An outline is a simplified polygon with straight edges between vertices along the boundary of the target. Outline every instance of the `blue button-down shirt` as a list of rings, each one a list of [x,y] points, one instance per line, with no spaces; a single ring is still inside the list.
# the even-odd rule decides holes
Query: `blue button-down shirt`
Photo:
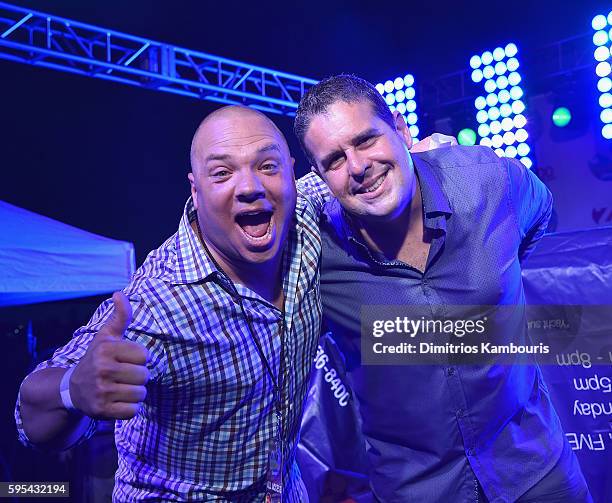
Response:
[[[192,201],[188,201],[177,233],[149,255],[125,290],[133,309],[133,319],[124,337],[147,346],[151,356],[148,365],[151,377],[143,406],[133,419],[115,421],[115,438],[119,456],[112,501],[209,501],[242,503],[263,501],[270,444],[276,424],[271,383],[252,337],[257,337],[274,373],[278,373],[281,363],[281,336],[284,341],[284,377],[282,391],[284,475],[284,502],[297,503],[303,501],[299,473],[294,462],[301,417],[320,329],[319,264],[321,245],[316,217],[310,202],[299,196],[283,257],[284,313],[245,286],[235,285],[245,309],[244,315],[227,277],[219,272],[206,254],[191,224],[197,217]],[[88,324],[77,331],[71,340],[35,369],[75,366],[84,355],[91,340],[112,312],[112,301],[107,300],[98,309]],[[15,414],[20,440],[29,445],[22,423],[18,398]],[[94,432],[94,421],[89,425],[77,442]],[[245,315],[250,318],[254,333],[250,331]]]
[[[562,430],[538,368],[532,365],[500,366],[365,366],[360,364],[360,314],[362,305],[501,305],[521,305],[525,303],[520,263],[544,232],[551,213],[552,196],[535,175],[513,159],[499,159],[491,150],[483,147],[451,147],[411,155],[421,188],[425,227],[432,230],[433,239],[424,273],[398,260],[390,260],[370,250],[351,230],[349,221],[335,198],[325,204],[322,226],[323,255],[321,283],[324,311],[330,327],[346,358],[350,381],[360,406],[363,432],[369,445],[368,454],[372,490],[383,502],[460,502],[477,501],[478,482],[491,502],[513,501],[542,478],[559,459],[563,443]],[[319,196],[326,193],[326,187],[312,174],[300,183]],[[515,327],[517,339],[525,335],[525,323]]]

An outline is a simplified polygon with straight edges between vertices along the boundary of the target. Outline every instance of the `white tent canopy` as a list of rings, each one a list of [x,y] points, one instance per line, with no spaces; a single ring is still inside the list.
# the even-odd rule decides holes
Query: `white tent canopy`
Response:
[[[24,304],[102,294],[123,288],[128,282],[135,269],[134,246],[130,243],[111,239],[94,234],[0,201],[0,306]]]

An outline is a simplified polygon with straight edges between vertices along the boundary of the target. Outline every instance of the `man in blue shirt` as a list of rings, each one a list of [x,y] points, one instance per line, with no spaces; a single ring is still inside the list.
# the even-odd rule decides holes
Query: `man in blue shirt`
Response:
[[[295,120],[295,132],[316,173],[301,181],[301,186],[319,196],[328,192],[319,175],[334,196],[323,206],[321,291],[328,323],[345,355],[351,383],[360,407],[363,432],[367,441],[371,487],[376,499],[383,502],[518,501],[590,501],[590,495],[574,455],[566,441],[537,365],[366,366],[360,362],[360,315],[362,305],[420,305],[434,308],[446,305],[525,305],[520,264],[545,231],[553,205],[550,193],[532,172],[513,159],[500,159],[487,147],[456,147],[439,149],[411,155],[412,138],[401,115],[392,115],[379,93],[363,79],[341,75],[319,82],[302,99]],[[524,321],[512,328],[520,339],[527,330]]]

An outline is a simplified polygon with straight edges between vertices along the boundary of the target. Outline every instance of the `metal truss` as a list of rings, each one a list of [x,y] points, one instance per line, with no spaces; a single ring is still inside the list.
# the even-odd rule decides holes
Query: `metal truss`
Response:
[[[303,77],[150,40],[0,2],[0,58],[8,60],[70,72],[86,76],[110,80],[154,90],[163,91],[225,104],[241,104],[276,114],[293,115],[302,96],[317,81]]]

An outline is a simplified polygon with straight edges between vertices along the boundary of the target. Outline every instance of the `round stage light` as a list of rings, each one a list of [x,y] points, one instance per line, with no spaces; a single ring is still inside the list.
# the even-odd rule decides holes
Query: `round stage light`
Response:
[[[412,125],[416,124],[416,123],[418,119],[417,114],[413,112],[414,113],[409,113],[407,116],[407,120],[408,124]]]
[[[501,148],[497,148],[496,150],[495,148],[495,152],[499,157],[503,157],[504,155],[504,150]]]
[[[409,112],[414,112],[416,109],[416,103],[414,100],[410,100],[406,102],[406,111]]]
[[[517,142],[522,143],[526,142],[528,135],[525,129],[518,129],[515,134],[515,138]]]
[[[511,115],[512,113],[512,109],[510,104],[506,103],[505,103],[500,106],[500,113],[502,117],[507,117]]]
[[[510,132],[512,131],[507,131],[503,136],[503,140],[506,145],[511,145],[515,142],[515,138],[514,133]]]
[[[513,119],[513,123],[515,128],[519,129],[524,128],[527,122],[527,121],[524,115],[520,114],[517,114]]]
[[[481,110],[477,112],[476,117],[477,121],[480,123],[484,123],[488,121],[488,115],[486,111],[482,110]]]
[[[599,91],[603,93],[610,91],[612,88],[612,80],[608,77],[604,77],[606,78],[601,78],[598,82],[597,86]]]
[[[501,90],[498,94],[498,98],[500,103],[506,103],[509,101],[510,101],[511,96],[508,90],[504,89],[505,90]]]
[[[392,113],[396,110],[396,107],[394,105],[390,105],[389,108]]]
[[[599,98],[599,103],[602,108],[610,108],[612,105],[612,94],[608,93],[603,93]]]
[[[595,49],[594,54],[594,58],[599,62],[607,60],[610,56],[610,52],[608,48],[605,46],[600,46]]]
[[[496,85],[495,81],[491,80],[486,80],[484,86],[486,92],[489,93],[493,93],[496,89]]]
[[[491,134],[495,135],[501,132],[501,122],[500,122],[497,120],[490,122],[490,130]]]
[[[507,70],[506,64],[504,62],[500,61],[495,65],[495,73],[498,75],[503,75]]]
[[[530,151],[530,150],[529,146],[525,143],[519,143],[516,148],[519,156],[524,157],[528,155]]]
[[[485,79],[491,79],[495,75],[495,71],[493,67],[489,65],[484,67],[482,72]]]
[[[612,69],[610,63],[606,62],[608,61],[604,61],[599,63],[598,63],[596,67],[596,74],[600,77],[605,77],[609,75]]]
[[[502,75],[497,78],[495,82],[496,82],[497,87],[500,89],[504,89],[509,85],[508,80],[506,76]]]
[[[472,71],[471,76],[472,81],[476,83],[480,82],[483,78],[483,73],[480,69],[476,69]]]
[[[612,25],[612,10],[607,16],[607,20],[608,24]]]
[[[481,58],[477,55],[475,55],[470,58],[470,67],[474,69],[478,68],[482,63]]]
[[[476,98],[474,103],[476,108],[476,109],[480,110],[486,107],[486,99],[482,96],[480,96]]]
[[[510,157],[512,158],[516,157],[517,153],[517,148],[512,145],[508,145],[510,146],[507,146],[504,152],[506,157]]]
[[[485,137],[489,135],[490,131],[489,125],[488,125],[485,123],[478,125],[478,135],[481,137]]]
[[[565,107],[558,107],[553,111],[552,118],[553,124],[558,127],[563,127],[567,126],[570,122],[572,117],[569,109]]]
[[[411,125],[409,128],[410,134],[415,140],[419,133],[419,129],[418,126],[415,125]]]
[[[390,106],[394,104],[395,102],[395,98],[394,94],[387,94],[385,98],[386,103]]]
[[[476,145],[476,133],[472,129],[468,128],[464,128],[459,132],[457,136],[457,140],[460,145]]]
[[[503,144],[503,138],[501,135],[497,134],[491,138],[492,146],[495,148],[500,148]]]
[[[521,100],[517,100],[512,103],[512,111],[516,114],[520,114],[525,110],[525,106],[523,102]]]
[[[508,81],[511,86],[515,86],[519,84],[521,80],[520,74],[516,72],[513,72],[508,75]]]
[[[391,93],[394,89],[394,86],[392,81],[391,80],[387,80],[384,85],[384,89],[387,93]]]
[[[517,53],[518,51],[517,47],[514,43],[510,43],[505,46],[505,52],[506,56],[510,58],[514,57]]]
[[[498,101],[498,98],[496,94],[493,93],[486,96],[488,97],[486,99],[487,105],[492,106],[490,107],[497,105]]]
[[[380,83],[377,83],[375,87],[376,89],[381,95],[384,94],[385,90],[384,85]]]
[[[403,88],[404,86],[404,82],[402,78],[401,77],[397,77],[394,81],[394,86],[396,90],[399,90]]]
[[[482,54],[481,58],[482,64],[485,65],[490,65],[490,64],[493,60],[493,56],[491,52],[490,51],[486,51]]]
[[[515,86],[510,89],[510,95],[513,100],[519,100],[523,95],[523,91],[521,87]]]
[[[593,18],[592,23],[592,28],[595,30],[601,30],[606,27],[607,22],[606,17],[603,15],[598,15]]]
[[[601,121],[604,123],[612,123],[612,109],[608,108],[603,110],[602,111],[600,115]]]
[[[503,48],[499,47],[498,47],[494,49],[493,53],[493,57],[495,61],[501,61],[505,56],[505,52]]]
[[[404,101],[405,97],[405,94],[403,90],[399,90],[395,92],[395,99],[397,102],[401,102]]]
[[[413,75],[409,74],[406,74],[404,78],[404,83],[406,87],[409,87],[413,85],[414,83],[414,79]]]
[[[511,58],[507,61],[506,66],[508,71],[513,72],[517,70],[519,68],[519,64],[518,59],[514,58]]]
[[[510,131],[514,126],[513,121],[510,117],[506,117],[501,121],[502,129],[505,131]]]
[[[607,124],[603,126],[602,130],[602,134],[605,139],[611,139],[612,137],[612,124]]]
[[[532,162],[530,158],[526,157],[522,157],[520,160],[520,162],[522,162],[527,169],[531,169],[533,163]]]
[[[415,96],[415,89],[413,87],[409,87],[404,90],[405,95],[405,98],[408,100],[412,100]]]
[[[596,46],[600,46],[605,45],[608,41],[608,35],[605,31],[601,30],[600,31],[596,31],[593,35],[593,42]]]
[[[491,139],[486,137],[485,138],[481,138],[481,139],[479,142],[479,144],[483,146],[490,147],[492,146]]]
[[[396,108],[398,112],[402,113],[400,114],[405,114],[406,112],[406,105],[403,103],[399,103]]]
[[[495,107],[491,107],[488,111],[488,116],[489,120],[497,120],[500,116],[500,112],[499,108]]]

